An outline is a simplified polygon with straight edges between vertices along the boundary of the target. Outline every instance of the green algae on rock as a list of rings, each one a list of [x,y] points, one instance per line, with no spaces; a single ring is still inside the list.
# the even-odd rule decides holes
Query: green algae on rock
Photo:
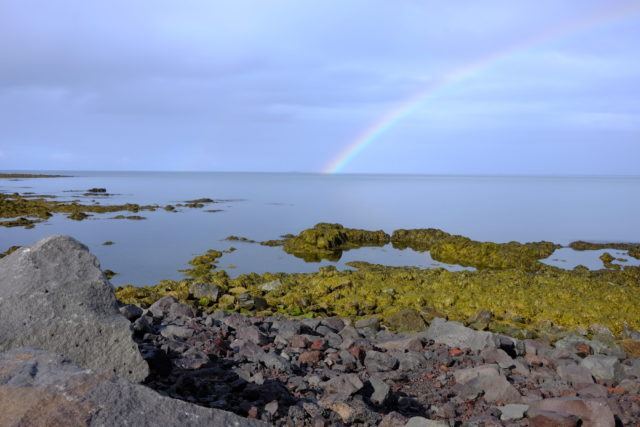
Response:
[[[597,243],[582,241],[575,241],[571,243],[570,242],[569,247],[578,251],[591,250],[610,249],[627,250],[629,255],[630,256],[635,258],[640,259],[640,243],[608,242],[610,243]]]
[[[147,287],[126,286],[115,290],[120,302],[148,306],[163,296],[170,295],[197,308],[210,312],[220,309],[260,314],[281,314],[289,316],[338,316],[355,319],[375,316],[394,329],[407,330],[436,316],[468,323],[479,328],[524,337],[542,336],[557,339],[566,331],[588,328],[592,324],[602,324],[619,334],[626,327],[640,329],[640,284],[640,267],[627,267],[623,269],[590,271],[585,269],[566,270],[544,265],[535,270],[519,268],[451,272],[443,269],[425,269],[405,267],[390,267],[359,262],[348,263],[355,271],[339,271],[332,267],[324,267],[315,273],[286,273],[244,274],[232,279],[223,271],[216,270],[216,263],[223,254],[219,251],[210,251],[191,260],[192,269],[186,271],[188,279],[176,281],[162,281],[158,285]],[[193,282],[214,285],[221,291],[218,301],[207,300],[205,305],[189,293]],[[411,320],[410,325],[402,322],[404,318]]]
[[[15,226],[33,227],[33,225],[49,218],[55,213],[69,214],[69,218],[77,220],[82,220],[90,213],[108,213],[126,211],[137,213],[142,210],[155,210],[155,206],[143,206],[136,204],[110,205],[84,205],[77,202],[64,202],[49,200],[45,198],[28,198],[15,193],[13,194],[0,194],[0,218],[11,218],[15,220],[0,222],[0,226],[10,227]]]
[[[16,245],[9,247],[6,251],[2,252],[0,252],[0,259],[11,254],[12,253],[21,248],[21,246],[14,246]]]
[[[428,228],[430,229],[395,230],[391,239],[393,246],[399,249],[409,248],[419,251],[429,251],[431,256],[435,260],[450,264],[454,264],[481,269],[498,269],[521,268],[532,270],[539,269],[542,265],[539,260],[549,257],[553,252],[562,246],[546,241],[526,243],[512,242],[505,243],[483,242],[475,241],[463,236],[450,234],[438,229]]]
[[[339,224],[319,223],[312,228],[304,230],[296,236],[291,236],[284,238],[283,245],[285,252],[310,262],[319,261],[323,259],[334,260],[340,260],[343,251],[368,246],[382,246],[390,242],[390,236],[381,230],[373,231],[347,228]],[[270,241],[262,243],[269,246],[269,242],[275,243],[278,241]]]
[[[71,176],[59,175],[41,174],[19,173],[0,173],[0,179],[21,179],[44,178],[58,178],[69,177]]]

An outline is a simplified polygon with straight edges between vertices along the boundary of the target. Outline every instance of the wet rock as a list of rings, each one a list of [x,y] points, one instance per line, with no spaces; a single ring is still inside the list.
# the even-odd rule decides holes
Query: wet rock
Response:
[[[481,331],[476,331],[466,327],[460,323],[447,321],[440,318],[434,318],[425,334],[425,338],[433,341],[437,343],[444,344],[450,347],[469,348],[475,350],[482,350],[488,347],[496,347],[496,342],[492,333]]]
[[[225,411],[206,408],[179,400],[164,397],[145,386],[130,383],[123,379],[101,374],[95,374],[72,365],[62,357],[41,351],[26,349],[16,349],[0,355],[0,370],[2,377],[0,384],[0,425],[7,426],[101,426],[130,425],[169,425],[192,426],[225,425],[241,427],[264,426],[262,422],[246,419]]]
[[[112,287],[104,277],[97,260],[86,247],[70,237],[55,236],[42,240],[29,248],[22,248],[0,260],[0,351],[23,346],[29,346],[63,354],[82,367],[102,371],[114,372],[132,381],[141,381],[148,376],[148,367],[132,338],[130,322],[119,313]]]
[[[368,372],[384,372],[394,370],[398,365],[398,360],[390,354],[371,350],[368,350],[364,360],[364,364]]]

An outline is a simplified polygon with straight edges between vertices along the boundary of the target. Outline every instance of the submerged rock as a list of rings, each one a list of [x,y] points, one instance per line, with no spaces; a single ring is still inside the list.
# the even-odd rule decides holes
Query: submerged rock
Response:
[[[142,381],[148,374],[148,366],[141,356],[133,340],[129,322],[119,313],[113,290],[101,271],[97,260],[86,247],[70,237],[54,236],[43,240],[28,248],[23,248],[0,260],[0,351],[18,347],[29,346],[63,354],[82,367],[103,371],[113,372],[132,381]]]

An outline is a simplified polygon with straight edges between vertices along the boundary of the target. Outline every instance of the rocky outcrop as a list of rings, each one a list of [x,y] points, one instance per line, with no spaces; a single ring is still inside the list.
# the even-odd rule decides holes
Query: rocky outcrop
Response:
[[[133,340],[130,324],[118,311],[117,304],[112,288],[100,269],[97,259],[81,244],[71,237],[55,236],[43,240],[28,248],[22,248],[0,260],[0,351],[27,346],[64,354],[79,366],[99,371],[107,371],[136,382],[141,381],[148,376],[148,367]]]
[[[228,426],[249,427],[266,425],[261,422],[239,417],[228,412],[206,408],[163,396],[148,388],[105,373],[97,374],[77,367],[61,356],[34,349],[15,349],[0,355],[0,426],[60,427],[78,426]]]

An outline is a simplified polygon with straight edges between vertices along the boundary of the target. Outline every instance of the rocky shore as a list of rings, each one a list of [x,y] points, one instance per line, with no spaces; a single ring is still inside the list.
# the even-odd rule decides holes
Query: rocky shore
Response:
[[[569,334],[553,343],[540,339],[518,339],[502,334],[472,329],[462,324],[435,317],[418,332],[395,333],[388,330],[375,318],[294,318],[275,315],[258,317],[221,311],[205,312],[167,295],[145,308],[134,305],[119,305],[96,260],[85,247],[67,237],[55,237],[15,251],[0,260],[0,352],[0,425],[243,425],[324,426],[334,425],[377,426],[640,426],[640,358],[640,332],[629,331],[624,350],[606,327],[595,325],[585,334]]]

